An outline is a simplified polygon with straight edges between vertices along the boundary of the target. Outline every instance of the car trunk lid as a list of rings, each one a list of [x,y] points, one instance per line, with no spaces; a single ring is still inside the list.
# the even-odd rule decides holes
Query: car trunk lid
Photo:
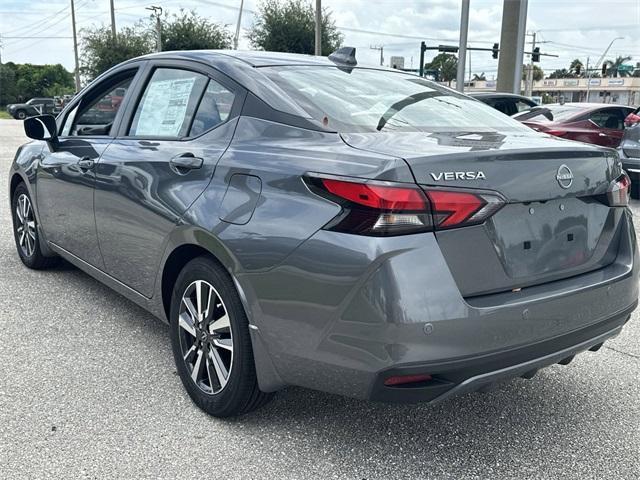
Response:
[[[499,192],[506,200],[506,205],[481,225],[439,231],[435,233],[444,256],[463,296],[471,296],[516,289],[563,278],[603,267],[614,260],[617,249],[617,233],[621,209],[610,208],[600,200],[611,184],[621,173],[619,164],[610,150],[559,140],[537,134],[506,135],[482,131],[389,134],[342,134],[344,141],[353,147],[403,157],[410,167],[418,184],[426,189],[461,188]]]

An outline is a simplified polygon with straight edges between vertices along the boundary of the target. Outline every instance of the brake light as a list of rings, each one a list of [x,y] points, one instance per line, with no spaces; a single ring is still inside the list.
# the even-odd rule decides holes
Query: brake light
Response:
[[[640,115],[639,115],[635,113],[630,113],[625,119],[624,123],[626,127],[630,127],[635,125],[636,124],[640,123]]]
[[[307,182],[312,190],[342,206],[344,210],[324,228],[330,230],[364,235],[385,236],[415,233],[466,226],[482,223],[501,208],[505,202],[498,194],[486,192],[473,192],[461,190],[422,189],[416,185],[399,184],[361,180],[347,180],[331,178],[309,177]]]
[[[408,188],[402,187],[350,182],[330,179],[323,179],[322,182],[328,191],[338,196],[358,204],[382,210],[425,210],[427,207],[426,200],[418,188]]]
[[[546,133],[555,136],[560,137],[564,136],[567,132],[563,130],[555,129],[549,129],[544,132]]]
[[[607,193],[607,201],[609,205],[614,207],[625,206],[629,205],[629,199],[631,180],[627,174],[623,173],[622,175],[612,182]]]

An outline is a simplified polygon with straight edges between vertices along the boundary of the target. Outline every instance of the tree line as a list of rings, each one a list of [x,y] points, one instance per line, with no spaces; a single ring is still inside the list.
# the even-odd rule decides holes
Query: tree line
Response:
[[[252,26],[247,34],[251,47],[260,50],[313,54],[315,43],[315,11],[311,2],[304,0],[265,0],[260,5]],[[81,30],[79,34],[81,54],[79,71],[84,83],[89,82],[108,69],[126,60],[156,51],[155,18],[150,17],[133,25],[119,28],[114,39],[110,27],[102,25]],[[10,62],[0,65],[0,105],[25,101],[33,97],[71,94],[75,91],[73,74],[69,72],[61,65],[45,65],[15,64]],[[180,10],[178,14],[166,12],[160,19],[162,50],[228,49],[232,47],[233,36],[230,26],[217,23],[192,11]],[[329,9],[322,9],[322,55],[328,55],[342,45],[343,35],[338,31]]]
[[[309,54],[314,54],[315,11],[311,3],[303,0],[265,0],[259,6],[259,11],[247,35],[253,49]],[[125,60],[155,51],[156,43],[156,33],[153,27],[154,19],[139,22],[133,26],[119,29],[114,40],[110,27],[103,26],[83,31],[81,39],[82,50],[80,74],[87,80],[91,80],[109,68]],[[232,47],[232,33],[229,26],[220,24],[198,15],[195,11],[182,10],[177,14],[165,14],[161,19],[161,50],[228,49]],[[324,9],[322,13],[322,54],[327,55],[342,45],[343,37],[336,27],[329,10]]]
[[[246,34],[252,49],[308,54],[314,54],[315,14],[313,4],[308,0],[262,0],[252,26]],[[80,30],[80,73],[84,82],[88,82],[113,66],[123,61],[155,51],[156,45],[155,18],[151,17],[130,26],[121,27],[114,37],[109,26],[99,26]],[[10,63],[0,64],[0,104],[25,101],[32,97],[51,96],[73,93],[74,87],[73,75],[60,65],[23,65]],[[162,50],[231,49],[233,37],[230,26],[217,23],[192,11],[181,10],[177,13],[165,13],[160,20]],[[457,58],[455,54],[441,53],[425,64],[425,70],[439,81],[450,82],[456,78]],[[342,45],[343,36],[338,30],[329,10],[323,8],[321,54],[327,55]],[[567,69],[558,69],[551,73],[548,78],[578,78],[585,75],[584,67],[580,59],[575,59]],[[618,68],[631,58],[619,56],[616,60],[606,62],[609,76],[640,75],[640,68],[633,73]],[[535,81],[544,78],[544,71],[534,64],[533,76]],[[474,79],[481,80],[486,78],[483,73]],[[592,72],[594,76],[600,76],[599,72]]]

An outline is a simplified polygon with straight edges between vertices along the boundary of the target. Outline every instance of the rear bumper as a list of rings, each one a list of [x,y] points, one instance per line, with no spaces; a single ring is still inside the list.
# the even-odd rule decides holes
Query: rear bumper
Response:
[[[638,306],[636,301],[632,306],[595,325],[549,340],[506,351],[450,361],[412,365],[398,366],[379,373],[370,392],[369,399],[378,401],[410,403],[419,402],[438,403],[450,397],[487,388],[502,381],[523,376],[530,379],[539,369],[558,363],[568,364],[576,354],[589,350],[597,350],[607,340],[618,335],[629,318],[631,313]],[[425,374],[432,375],[433,380],[419,384],[390,387],[384,385],[384,381],[391,376]]]
[[[588,349],[618,332],[638,302],[638,273],[636,240],[630,212],[625,211],[620,223],[617,257],[608,266],[580,275],[522,289],[469,298],[463,298],[433,234],[410,235],[380,239],[320,231],[304,243],[279,266],[269,271],[236,276],[251,321],[254,350],[261,352],[255,363],[260,387],[268,392],[286,385],[295,385],[358,398],[394,401],[435,401],[507,376],[515,376],[564,359],[579,351]],[[440,384],[425,385],[425,391],[384,387],[384,380],[405,371],[432,375]],[[264,365],[269,365],[269,375],[264,374]]]

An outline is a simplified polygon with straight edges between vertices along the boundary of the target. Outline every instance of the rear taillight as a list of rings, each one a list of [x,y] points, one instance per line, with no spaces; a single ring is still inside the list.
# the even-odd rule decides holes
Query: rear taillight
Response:
[[[432,212],[436,229],[454,228],[482,223],[488,218],[498,211],[504,204],[504,200],[496,194],[448,190],[427,190],[426,192],[431,203]]]
[[[626,127],[631,127],[639,123],[640,123],[640,115],[635,113],[630,113],[625,119],[624,123]]]
[[[555,136],[560,137],[564,136],[567,132],[565,130],[555,129],[547,129],[549,130],[545,130],[545,133]]]
[[[324,228],[330,230],[364,235],[383,236],[399,235],[460,227],[482,223],[504,205],[504,200],[497,194],[485,192],[472,192],[464,190],[422,189],[416,185],[360,180],[314,177],[307,177],[307,183],[313,191],[341,205],[344,210]]]
[[[627,206],[629,203],[629,198],[631,182],[629,176],[623,173],[622,175],[612,182],[607,193],[607,202],[609,206],[617,207],[622,206]]]

